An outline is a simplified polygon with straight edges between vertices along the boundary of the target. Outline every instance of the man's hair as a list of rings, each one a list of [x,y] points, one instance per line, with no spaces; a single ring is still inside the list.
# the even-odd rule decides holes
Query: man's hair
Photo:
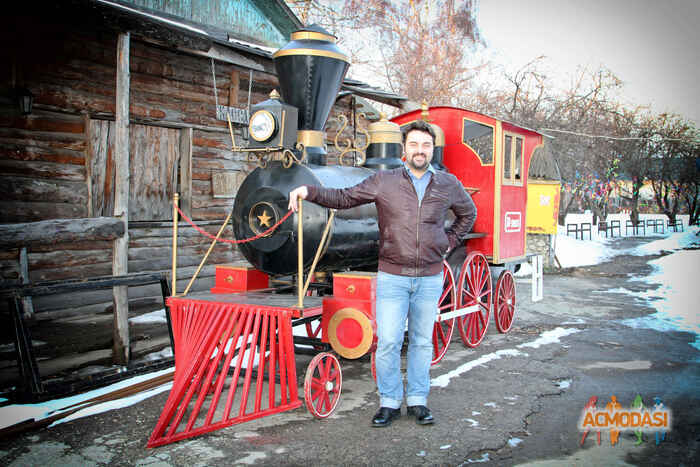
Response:
[[[402,143],[405,145],[407,134],[412,131],[419,131],[424,132],[430,134],[432,139],[433,145],[435,145],[436,135],[434,130],[431,125],[427,122],[423,120],[416,120],[402,127]]]

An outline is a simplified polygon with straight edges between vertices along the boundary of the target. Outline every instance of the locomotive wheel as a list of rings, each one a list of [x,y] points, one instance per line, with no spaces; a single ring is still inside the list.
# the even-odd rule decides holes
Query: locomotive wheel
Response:
[[[501,333],[505,333],[509,331],[512,325],[516,301],[516,293],[513,275],[508,269],[501,272],[496,284],[496,288],[494,306],[494,316],[497,329]]]
[[[454,318],[448,320],[436,322],[433,331],[433,357],[431,365],[435,365],[442,359],[446,352],[452,337],[454,329]],[[451,269],[448,263],[443,260],[443,291],[438,305],[439,313],[447,313],[456,309],[457,301],[457,297],[454,277]]]
[[[492,299],[492,282],[489,267],[485,257],[480,253],[472,252],[466,258],[460,274],[458,308],[477,304],[479,308],[477,311],[457,318],[458,326],[463,343],[469,347],[475,347],[480,344],[487,330]]]
[[[335,410],[339,401],[342,387],[342,373],[338,359],[332,353],[324,352],[316,355],[310,362],[306,372],[304,383],[304,396],[307,409],[317,418],[323,419],[329,417]]]
[[[328,326],[328,339],[334,351],[345,358],[351,359],[355,359],[365,355],[372,345],[374,333],[370,320],[364,313],[356,309],[348,307],[335,312],[329,321]]]

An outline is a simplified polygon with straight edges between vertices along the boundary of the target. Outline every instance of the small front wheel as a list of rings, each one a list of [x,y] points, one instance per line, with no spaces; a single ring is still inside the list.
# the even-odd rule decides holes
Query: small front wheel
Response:
[[[304,396],[306,405],[309,411],[317,418],[323,419],[328,417],[333,413],[336,408],[340,398],[342,383],[342,374],[339,361],[332,353],[324,352],[315,356],[310,362],[306,372],[304,383]]]

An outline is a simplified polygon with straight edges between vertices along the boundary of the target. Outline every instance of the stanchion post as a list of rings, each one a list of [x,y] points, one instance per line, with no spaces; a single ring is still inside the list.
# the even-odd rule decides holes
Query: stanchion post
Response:
[[[303,202],[301,197],[298,197],[298,271],[297,283],[298,295],[298,301],[297,306],[302,309],[303,306],[303,226],[302,222],[303,212]]]
[[[179,197],[179,193],[174,193],[173,200],[173,229],[172,262],[172,289],[171,296],[176,296],[177,265],[177,246],[178,224],[178,213]]]

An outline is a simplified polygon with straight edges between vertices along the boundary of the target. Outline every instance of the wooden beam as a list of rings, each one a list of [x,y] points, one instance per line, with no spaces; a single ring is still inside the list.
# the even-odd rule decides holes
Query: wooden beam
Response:
[[[117,276],[128,275],[128,209],[130,185],[129,176],[129,124],[130,60],[129,56],[130,44],[130,33],[119,33],[117,49],[115,132],[115,155],[114,216],[122,219],[126,228],[124,235],[113,242],[113,254],[112,275]],[[116,286],[113,290],[114,316],[113,337],[113,359],[115,364],[128,365],[130,351],[128,316],[128,288],[124,286]]]
[[[192,127],[180,130],[180,138],[179,153],[180,157],[179,172],[180,177],[179,184],[179,190],[173,190],[180,193],[180,201],[179,205],[181,210],[189,216],[192,217],[192,155],[193,133]]]
[[[235,69],[231,71],[230,79],[229,92],[229,101],[228,106],[233,107],[238,107],[239,92],[240,80],[240,75],[239,71]]]
[[[95,218],[60,219],[54,219],[27,223],[7,224],[0,225],[0,248],[4,249],[19,248],[35,245],[96,240],[113,240],[125,236],[126,226],[122,218],[108,217],[97,217]]]
[[[41,282],[25,286],[21,286],[7,293],[16,294],[23,297],[40,296],[71,292],[112,288],[118,286],[140,286],[159,283],[163,277],[163,273],[138,273],[122,276],[104,276],[85,279],[72,279]]]

